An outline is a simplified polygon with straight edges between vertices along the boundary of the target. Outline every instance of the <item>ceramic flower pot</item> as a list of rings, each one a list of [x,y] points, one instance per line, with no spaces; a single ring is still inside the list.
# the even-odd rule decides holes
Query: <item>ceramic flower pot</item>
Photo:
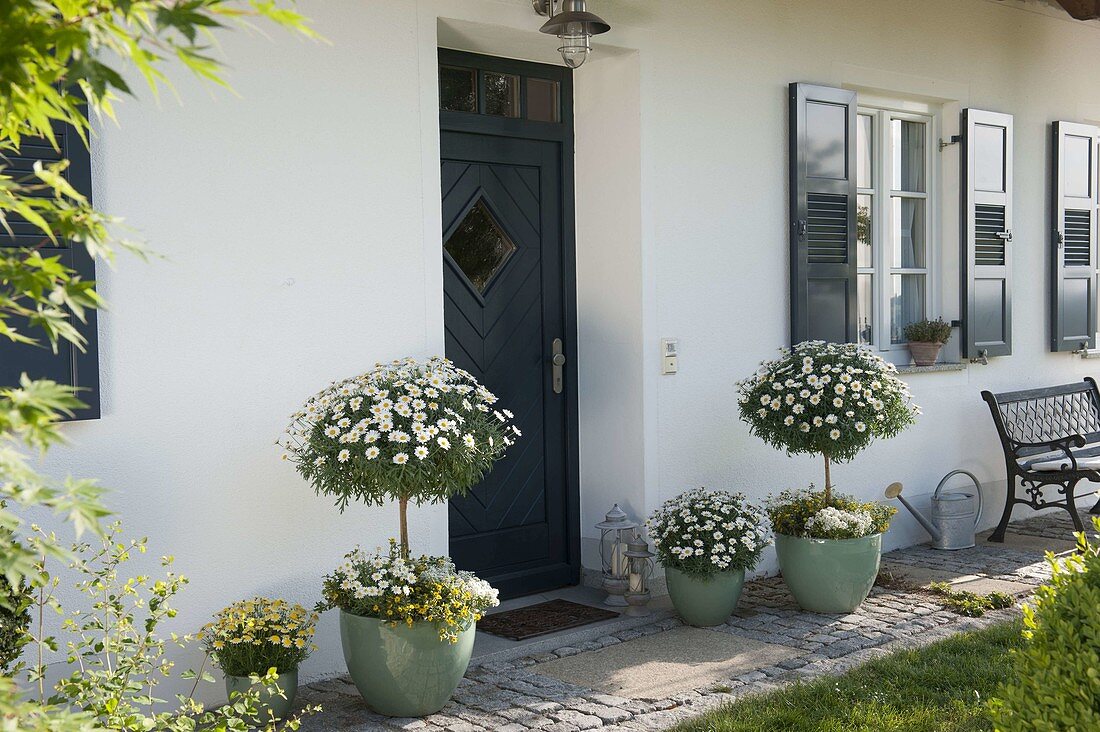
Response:
[[[298,671],[279,672],[277,685],[285,697],[269,693],[270,689],[262,684],[254,685],[259,697],[257,707],[259,721],[266,722],[273,718],[277,720],[285,720],[291,711],[296,695],[298,684]],[[233,693],[244,694],[254,687],[249,677],[232,676],[227,674],[225,678],[227,697],[233,702]]]
[[[881,533],[854,539],[835,540],[794,537],[776,533],[775,544],[783,579],[801,607],[811,612],[840,614],[852,612],[866,599],[878,574],[881,554]]]
[[[943,345],[942,343],[930,342],[909,342],[908,346],[914,362],[917,366],[930,366],[935,364]]]
[[[410,626],[402,624],[392,627],[378,619],[352,615],[340,610],[340,624],[343,652],[350,676],[366,703],[378,713],[394,717],[419,717],[437,712],[447,703],[466,671],[471,657],[475,636],[475,623],[459,632],[457,643],[441,641],[435,623],[418,622]]]
[[[729,618],[737,604],[743,588],[745,573],[744,569],[721,572],[705,579],[690,575],[671,567],[665,567],[665,575],[670,598],[675,608],[685,622],[693,626],[708,627],[722,624]]]

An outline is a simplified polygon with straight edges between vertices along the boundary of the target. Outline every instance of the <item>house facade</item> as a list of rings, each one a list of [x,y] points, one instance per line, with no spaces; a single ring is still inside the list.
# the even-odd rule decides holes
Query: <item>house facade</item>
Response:
[[[67,427],[71,444],[50,454],[48,470],[101,477],[130,533],[148,536],[191,580],[178,623],[193,630],[228,601],[268,593],[312,605],[324,574],[354,545],[379,546],[397,531],[397,509],[353,506],[341,514],[300,479],[275,446],[293,410],[324,385],[395,357],[446,354],[475,371],[516,414],[525,436],[473,500],[414,509],[410,527],[414,550],[455,555],[515,596],[577,581],[599,566],[596,524],[615,503],[639,521],[666,498],[697,485],[742,491],[754,499],[821,480],[819,461],[780,455],[749,434],[737,417],[735,383],[795,336],[859,339],[899,365],[909,364],[903,325],[924,316],[959,322],[937,368],[905,375],[923,412],[916,426],[833,471],[838,488],[870,501],[896,480],[919,505],[950,469],[969,469],[983,481],[987,526],[998,518],[1005,488],[1001,450],[981,393],[1075,381],[1096,372],[1077,341],[1096,347],[1096,145],[1091,126],[1100,124],[1100,27],[1040,0],[594,0],[590,7],[612,25],[581,68],[569,71],[527,0],[311,0],[299,4],[329,44],[235,32],[219,50],[231,61],[234,96],[182,80],[179,97],[121,105],[118,125],[101,124],[91,149],[90,180],[96,204],[120,216],[163,258],[123,260],[97,275],[110,308],[98,318],[98,416]],[[307,678],[342,671],[336,622],[325,617]],[[926,540],[916,521],[900,513],[884,542],[890,548]],[[1083,219],[1051,215],[1055,189]],[[1058,253],[1055,228],[1074,249],[1076,260]],[[1075,139],[1051,143],[1056,121]],[[770,552],[759,571],[776,569]]]

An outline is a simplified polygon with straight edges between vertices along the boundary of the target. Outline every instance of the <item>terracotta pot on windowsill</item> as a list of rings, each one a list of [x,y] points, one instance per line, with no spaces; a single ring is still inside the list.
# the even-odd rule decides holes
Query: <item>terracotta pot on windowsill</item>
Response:
[[[916,366],[930,366],[934,365],[944,344],[939,342],[914,342],[910,341],[908,345],[913,360]]]

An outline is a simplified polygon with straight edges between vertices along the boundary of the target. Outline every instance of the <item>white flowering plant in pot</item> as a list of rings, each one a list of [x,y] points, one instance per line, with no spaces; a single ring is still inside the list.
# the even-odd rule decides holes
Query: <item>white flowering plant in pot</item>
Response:
[[[301,410],[294,414],[283,441],[285,456],[318,493],[334,497],[342,512],[352,500],[375,506],[391,500],[398,502],[400,514],[400,545],[403,556],[409,557],[407,510],[409,503],[442,502],[454,495],[463,495],[479,482],[520,434],[508,410],[496,408],[497,397],[467,372],[443,357],[420,361],[410,358],[377,365],[367,373],[334,383],[307,401]]]
[[[711,491],[701,488],[685,492],[667,501],[652,514],[646,523],[647,530],[656,547],[659,560],[664,567],[669,594],[675,608],[688,624],[707,627],[722,624],[735,609],[743,586],[746,570],[752,568],[769,542],[769,537],[762,511],[747,501],[743,494],[724,491]]]
[[[699,488],[682,493],[661,505],[646,521],[647,531],[655,546],[659,562],[667,568],[672,567],[688,575],[707,578],[721,571],[749,569],[754,566],[770,540],[763,512],[759,508],[748,502],[743,494]]]

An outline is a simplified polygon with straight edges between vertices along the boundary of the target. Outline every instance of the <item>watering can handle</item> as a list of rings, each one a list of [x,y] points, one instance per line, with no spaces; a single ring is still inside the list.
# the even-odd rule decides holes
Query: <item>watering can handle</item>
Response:
[[[976,489],[977,499],[978,503],[977,512],[974,523],[976,529],[981,519],[983,506],[981,486],[980,482],[973,474],[966,470],[958,469],[950,472],[943,477],[935,490],[933,494],[933,499],[937,498],[941,490],[951,477],[958,474],[963,474],[969,477],[973,483]]]

